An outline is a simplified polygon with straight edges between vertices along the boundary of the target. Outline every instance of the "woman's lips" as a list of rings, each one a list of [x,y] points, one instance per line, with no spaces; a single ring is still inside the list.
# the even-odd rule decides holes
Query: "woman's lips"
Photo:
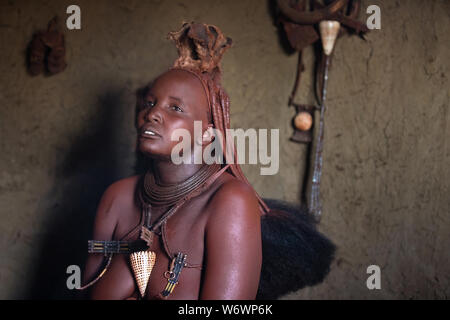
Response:
[[[161,137],[157,132],[149,128],[143,128],[141,131],[140,136],[144,138],[157,138]]]

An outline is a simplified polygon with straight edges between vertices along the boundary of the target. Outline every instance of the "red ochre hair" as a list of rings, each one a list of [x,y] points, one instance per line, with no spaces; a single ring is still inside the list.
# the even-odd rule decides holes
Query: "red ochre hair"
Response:
[[[169,33],[168,38],[174,42],[178,50],[179,56],[170,69],[181,69],[189,72],[197,77],[201,82],[206,93],[215,129],[220,131],[224,140],[224,145],[227,146],[226,136],[226,129],[230,129],[230,100],[228,95],[221,85],[221,60],[224,53],[232,44],[231,38],[224,36],[220,29],[215,26],[191,22],[192,23],[183,23],[182,28],[178,31]],[[242,171],[238,163],[236,152],[233,152],[234,159],[224,159],[230,166],[228,170],[233,176],[249,185],[254,190]],[[255,190],[255,194],[261,207],[262,215],[271,211]]]

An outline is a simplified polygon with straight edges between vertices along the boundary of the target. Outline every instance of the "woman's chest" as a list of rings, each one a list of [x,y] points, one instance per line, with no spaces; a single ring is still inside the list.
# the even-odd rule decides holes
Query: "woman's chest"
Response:
[[[168,299],[198,299],[199,294],[204,251],[204,236],[205,222],[201,217],[200,212],[196,212],[196,206],[187,206],[168,219],[156,230],[152,237],[151,244],[148,250],[154,252],[156,257],[147,286],[146,298],[150,299],[154,298],[167,288],[174,289]],[[155,215],[147,227],[144,214],[134,209],[127,218],[119,219],[115,234],[115,240],[125,240],[132,241],[140,239],[142,226],[150,228],[161,218],[165,213]],[[122,272],[126,272],[133,279],[134,291],[137,292],[137,278],[130,259],[128,255],[124,258],[126,263],[122,263]],[[186,255],[185,263],[176,274],[178,281],[174,281],[174,263],[178,252]]]

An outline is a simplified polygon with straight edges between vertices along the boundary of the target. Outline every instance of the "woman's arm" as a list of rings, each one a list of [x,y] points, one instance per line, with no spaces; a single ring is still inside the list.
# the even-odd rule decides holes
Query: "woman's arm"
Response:
[[[111,212],[112,205],[115,198],[116,188],[114,184],[107,188],[107,189],[102,196],[98,206],[94,226],[93,234],[91,239],[98,240],[111,240],[117,221],[117,217]],[[86,262],[85,269],[83,273],[83,280],[82,284],[86,284],[97,276],[100,271],[104,257],[104,254],[89,254]]]
[[[208,207],[211,212],[206,226],[205,247],[206,268],[201,290],[200,299],[215,299],[219,300],[238,299],[255,299],[259,282],[262,258],[260,219],[260,214],[258,202],[253,190],[241,181],[235,180],[228,182],[217,191]]]

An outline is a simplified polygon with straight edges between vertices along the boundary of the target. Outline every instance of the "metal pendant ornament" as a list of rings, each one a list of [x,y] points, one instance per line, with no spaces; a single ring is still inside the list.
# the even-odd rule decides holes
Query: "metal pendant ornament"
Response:
[[[179,280],[179,277],[183,268],[185,267],[186,263],[187,254],[182,254],[184,253],[180,252],[172,259],[171,265],[169,271],[164,272],[164,276],[168,281],[166,286],[164,289],[161,293],[161,297],[165,299],[166,298],[171,294],[177,285]]]

